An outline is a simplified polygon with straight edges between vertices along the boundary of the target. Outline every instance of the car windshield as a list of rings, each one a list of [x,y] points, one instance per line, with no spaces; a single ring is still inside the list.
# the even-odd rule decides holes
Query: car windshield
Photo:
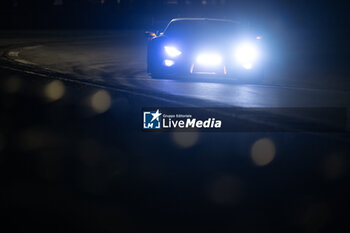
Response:
[[[232,22],[215,20],[180,20],[178,21],[174,21],[169,24],[163,33],[168,36],[187,35],[200,35],[204,34],[209,35],[227,35],[232,34],[236,32],[238,28],[238,24]]]

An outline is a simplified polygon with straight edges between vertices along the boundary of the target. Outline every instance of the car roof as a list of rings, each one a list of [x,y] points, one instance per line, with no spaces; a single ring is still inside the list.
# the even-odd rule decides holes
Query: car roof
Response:
[[[170,21],[170,22],[183,21],[217,21],[224,22],[237,23],[241,23],[238,21],[225,19],[213,18],[175,18]]]

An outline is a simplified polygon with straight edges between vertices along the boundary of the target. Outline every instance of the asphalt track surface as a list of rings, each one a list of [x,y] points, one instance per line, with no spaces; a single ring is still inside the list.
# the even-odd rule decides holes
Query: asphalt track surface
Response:
[[[141,31],[126,31],[122,32],[101,32],[90,35],[87,31],[82,35],[69,33],[56,34],[46,38],[42,35],[38,40],[33,39],[26,42],[9,44],[3,51],[6,59],[18,65],[18,69],[22,69],[42,75],[59,77],[88,84],[121,89],[138,93],[147,93],[155,98],[159,95],[172,97],[168,99],[176,100],[176,97],[184,97],[202,101],[204,106],[276,107],[344,107],[350,104],[350,94],[345,90],[347,84],[339,84],[334,88],[328,83],[322,83],[322,74],[313,74],[321,78],[312,80],[307,83],[303,82],[308,74],[303,74],[299,71],[300,67],[293,67],[294,63],[288,64],[285,54],[273,54],[269,56],[282,56],[271,60],[267,67],[261,84],[238,82],[234,80],[215,80],[215,78],[209,78],[193,80],[159,80],[151,79],[146,72],[146,50],[147,40],[143,37]],[[190,104],[184,101],[184,105]]]

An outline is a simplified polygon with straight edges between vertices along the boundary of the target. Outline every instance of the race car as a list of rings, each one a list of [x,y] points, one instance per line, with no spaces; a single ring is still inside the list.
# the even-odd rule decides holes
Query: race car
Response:
[[[178,79],[183,78],[191,80],[197,77],[212,77],[228,79],[242,79],[248,81],[260,81],[263,74],[263,54],[261,42],[262,37],[258,35],[253,34],[238,22],[229,20],[219,19],[197,18],[178,18],[170,21],[163,32],[158,34],[149,32],[146,33],[150,38],[147,54],[147,72],[154,78],[167,78]]]

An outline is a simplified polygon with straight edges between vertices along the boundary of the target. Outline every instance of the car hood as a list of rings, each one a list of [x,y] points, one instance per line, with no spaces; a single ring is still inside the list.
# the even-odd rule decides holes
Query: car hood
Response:
[[[168,37],[164,36],[163,40],[165,45],[166,44],[171,45],[176,47],[184,51],[201,51],[206,50],[211,51],[216,50],[225,51],[233,47],[240,39],[238,36],[224,36],[210,35],[206,35],[206,36],[176,37]]]

